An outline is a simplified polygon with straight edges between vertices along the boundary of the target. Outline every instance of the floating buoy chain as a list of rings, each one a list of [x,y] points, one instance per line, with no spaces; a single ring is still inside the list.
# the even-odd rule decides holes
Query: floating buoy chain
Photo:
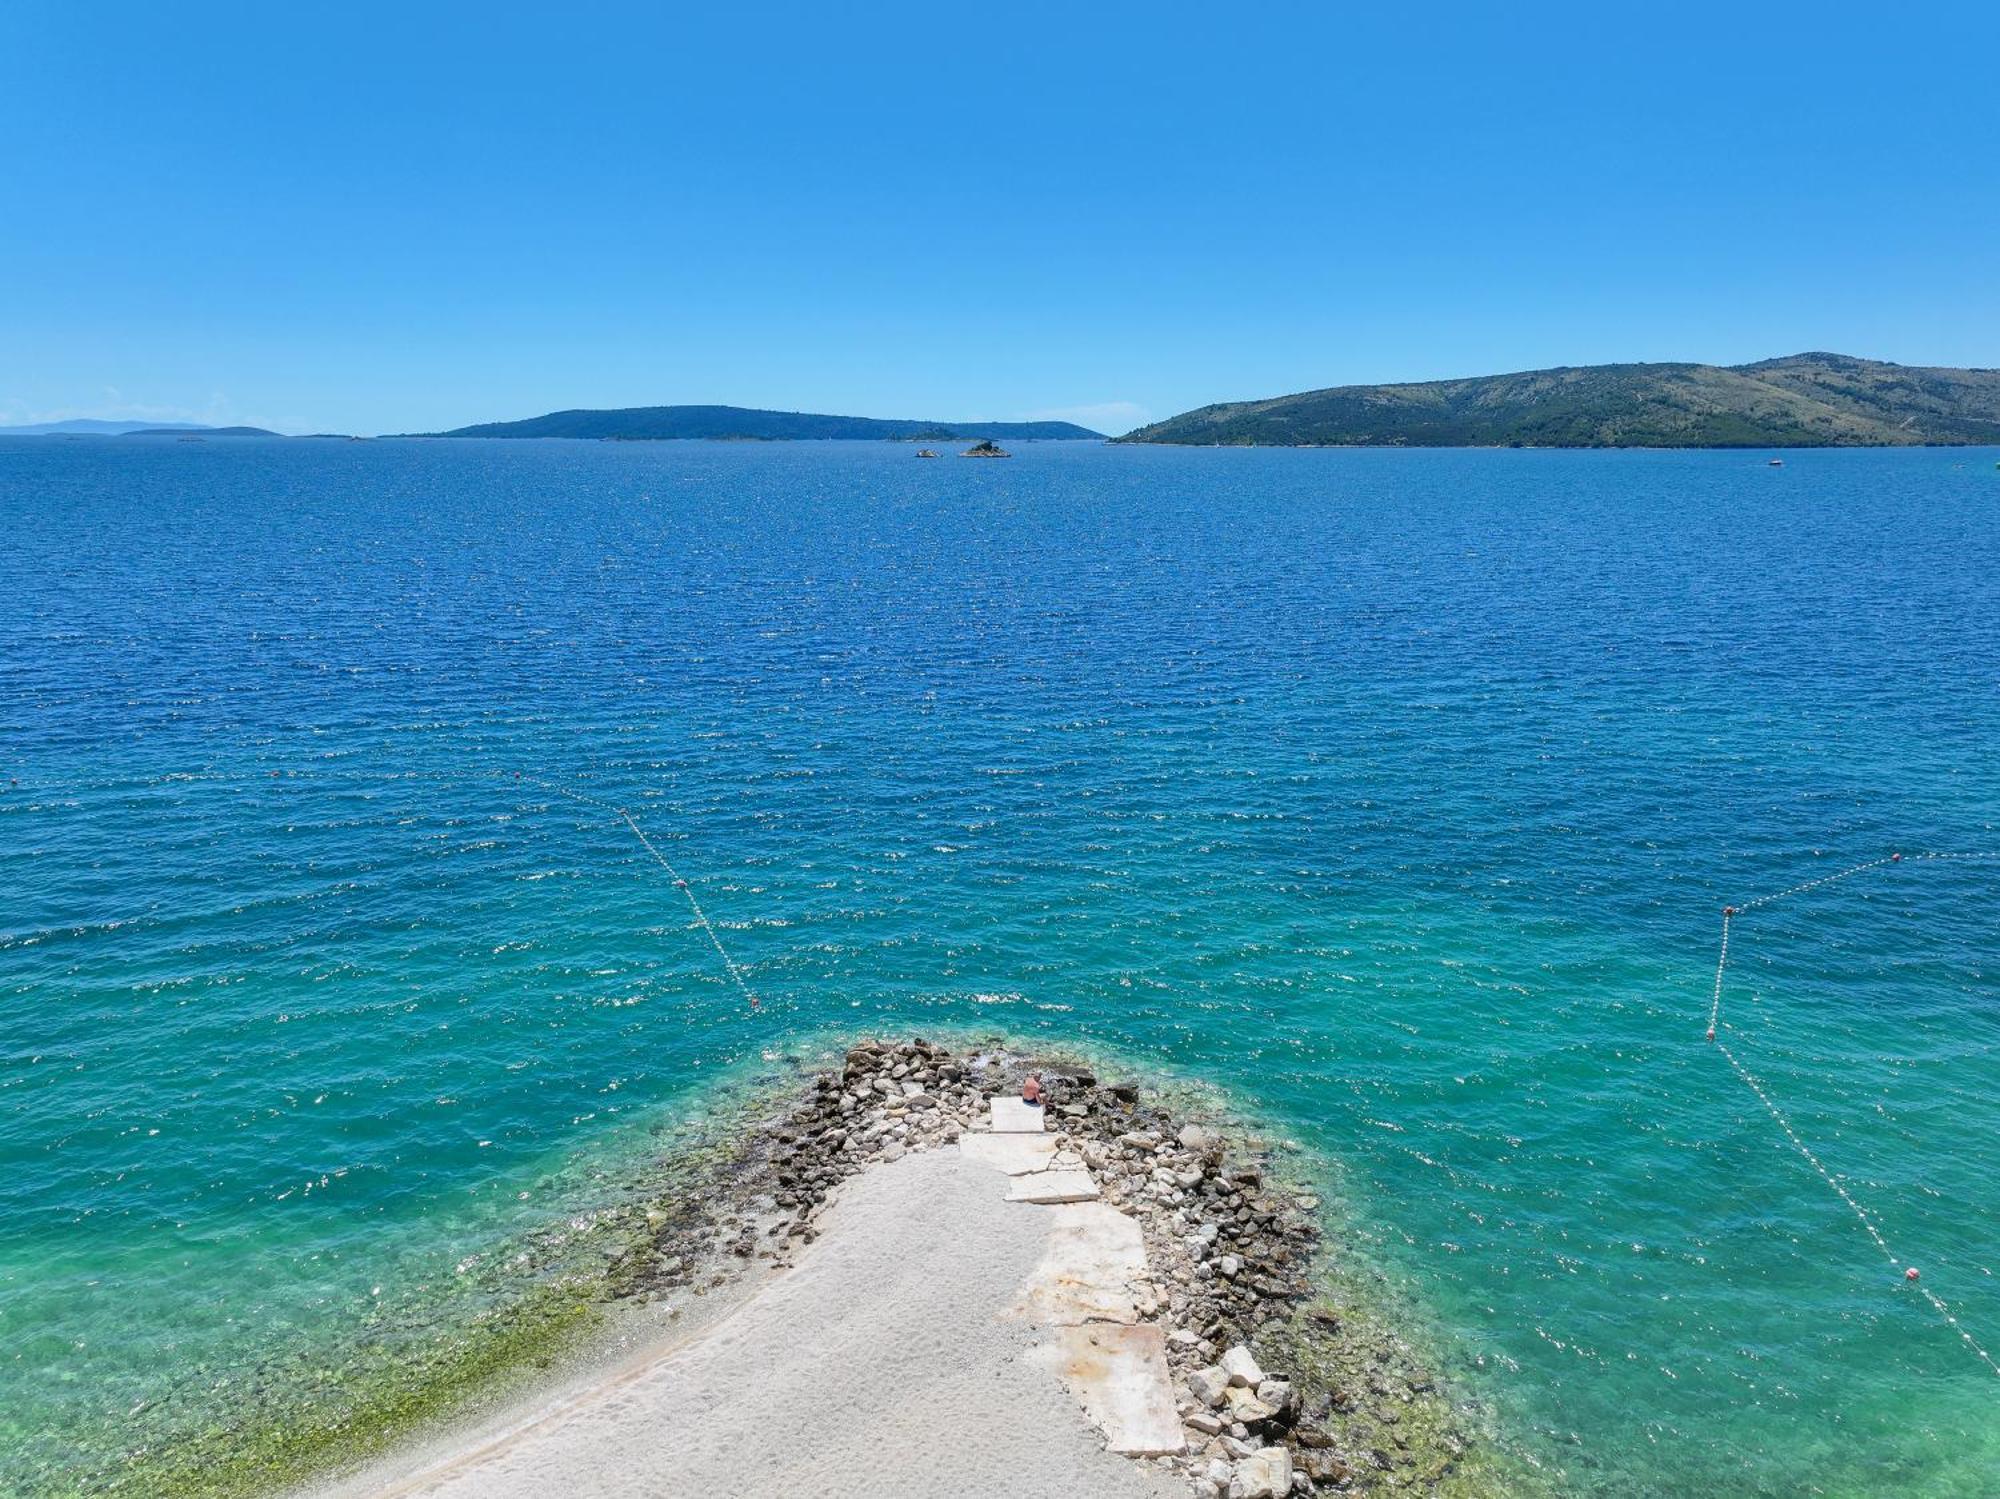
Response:
[[[658,850],[636,820],[625,809],[619,809],[619,815],[649,853],[660,865],[685,895],[701,927],[708,937],[729,975],[743,995],[752,1011],[760,1008],[758,999],[724,945],[695,894],[693,887]]]
[[[1723,906],[1721,938],[1706,1036],[1744,1085],[1754,1094],[1787,1139],[1831,1191],[1844,1203],[1891,1265],[1902,1269],[1905,1282],[1912,1284],[1964,1344],[1994,1374],[2000,1377],[2000,1363],[1963,1327],[1949,1306],[1928,1287],[1920,1284],[1920,1271],[1897,1256],[1872,1214],[1850,1192],[1802,1138],[1766,1088],[1719,1036],[1722,999],[1732,924],[1743,913],[1785,898],[1817,889],[1876,868],[1908,862],[1941,861],[1987,862],[2000,861],[2000,854],[1924,852],[1907,856],[1894,852],[1741,904]]]
[[[616,817],[634,834],[643,848],[683,893],[699,925],[710,941],[730,978],[753,1011],[761,1008],[758,998],[720,938],[690,883],[658,849],[629,810],[540,777],[517,774],[516,778],[567,798],[596,807]]]
[[[624,825],[684,895],[697,922],[713,946],[728,975],[753,1011],[761,1008],[758,997],[722,941],[691,885],[661,852],[630,812],[625,808],[552,780],[525,772],[496,770],[453,772],[423,770],[375,773],[340,770],[316,770],[305,773],[315,778],[360,780],[372,783],[401,779],[436,779],[462,784],[485,780],[496,780],[534,786],[555,795],[596,808]]]

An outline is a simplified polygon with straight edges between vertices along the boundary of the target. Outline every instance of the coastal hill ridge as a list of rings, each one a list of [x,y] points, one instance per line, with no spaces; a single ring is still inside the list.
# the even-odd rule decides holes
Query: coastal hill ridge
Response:
[[[697,439],[726,440],[813,440],[846,439],[951,441],[972,439],[1049,440],[1101,439],[1104,435],[1070,422],[953,422],[886,419],[752,409],[715,405],[681,405],[598,410],[588,409],[560,411],[525,420],[477,424],[440,433],[414,435],[460,438],[549,438],[647,440]]]
[[[1195,445],[1518,446],[1555,447],[1767,447],[1892,446],[2000,443],[2000,370],[1905,366],[1825,352],[1811,352],[1735,366],[1688,363],[1639,363],[1557,368],[1455,380],[1337,387],[1266,399],[1210,405],[1137,429],[1117,441]]]

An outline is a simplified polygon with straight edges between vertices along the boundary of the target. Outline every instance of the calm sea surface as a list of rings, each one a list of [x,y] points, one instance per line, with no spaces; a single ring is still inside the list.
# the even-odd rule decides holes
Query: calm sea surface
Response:
[[[219,1423],[262,1381],[324,1377],[381,1327],[441,1338],[478,1307],[465,1270],[590,1204],[591,1185],[713,1086],[838,1033],[982,1028],[1084,1043],[1219,1084],[1327,1162],[1351,1219],[1349,1253],[1377,1267],[1448,1366],[1577,1494],[1992,1495],[2000,1485],[2000,1381],[1890,1264],[1703,1036],[1721,907],[1898,849],[2000,853],[2000,475],[1994,451],[1748,453],[1264,452],[1028,446],[1008,463],[918,462],[904,445],[25,441],[0,443],[0,1491],[58,1493],[97,1485],[130,1447]],[[1989,1349],[2000,1338],[2000,864],[1907,861],[1750,913],[1734,933],[1725,1038],[1895,1247]],[[763,1004],[753,1011],[630,829],[515,772],[627,805],[693,887]]]

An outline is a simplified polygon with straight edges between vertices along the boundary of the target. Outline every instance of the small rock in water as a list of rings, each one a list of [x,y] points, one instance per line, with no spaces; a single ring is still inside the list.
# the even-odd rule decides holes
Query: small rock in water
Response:
[[[1305,1453],[1302,1460],[1303,1469],[1311,1480],[1326,1485],[1339,1485],[1347,1483],[1353,1476],[1350,1467],[1330,1451],[1312,1450]]]
[[[1220,1143],[1219,1138],[1213,1131],[1196,1124],[1189,1124],[1182,1127],[1177,1136],[1180,1144],[1188,1150],[1201,1153]]]

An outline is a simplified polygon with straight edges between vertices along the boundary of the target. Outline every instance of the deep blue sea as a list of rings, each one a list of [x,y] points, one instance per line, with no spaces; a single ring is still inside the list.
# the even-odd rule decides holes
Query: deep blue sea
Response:
[[[58,440],[0,440],[0,1491],[55,1494],[101,1486],[134,1444],[214,1429],[262,1382],[339,1368],[383,1322],[443,1338],[477,1299],[453,1287],[566,1215],[715,1085],[851,1033],[992,1031],[1082,1045],[1214,1084],[1307,1149],[1343,1207],[1342,1246],[1529,1455],[1576,1495],[1990,1495],[2000,1491],[2000,1380],[1959,1334],[2000,1349],[2000,863],[1909,859],[1751,911],[1735,923],[1722,1035],[1800,1136],[1960,1322],[1947,1326],[1705,1039],[1721,908],[1895,851],[2000,851],[2000,451],[1693,452],[1249,451],[1027,444],[1008,462],[917,461],[907,445]],[[539,780],[626,807],[689,883],[761,1005],[753,1009],[632,829]]]

